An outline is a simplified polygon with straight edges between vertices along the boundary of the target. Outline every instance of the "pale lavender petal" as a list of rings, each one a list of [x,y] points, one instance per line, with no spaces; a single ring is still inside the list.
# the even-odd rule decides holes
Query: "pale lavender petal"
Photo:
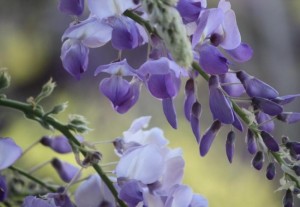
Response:
[[[75,194],[75,199],[77,207],[88,207],[86,206],[93,207],[98,207],[102,204],[107,203],[111,205],[108,205],[114,207],[115,200],[112,194],[106,185],[100,178],[99,174],[94,174],[87,180],[81,183],[79,187],[76,189]]]
[[[233,155],[234,157],[235,143],[235,133],[232,131],[230,131],[227,136],[226,145],[226,154],[229,162],[232,163]]]
[[[300,121],[300,113],[298,112],[284,112],[282,113],[278,115],[277,114],[277,119],[281,121],[285,122],[289,124],[296,123]]]
[[[60,0],[58,6],[58,8],[60,11],[69,15],[74,15],[79,16],[83,13],[84,7],[84,0]]]
[[[254,98],[253,97],[252,102],[255,108],[259,108],[261,110],[265,113],[269,115],[274,116],[279,115],[283,110],[282,106],[281,106],[274,102],[270,100],[263,98]]]
[[[218,77],[216,76],[211,76],[209,80],[209,90],[210,94],[209,95],[209,101],[210,109],[212,113],[213,117],[213,119],[217,119],[223,123],[228,124],[229,124],[233,123],[234,119],[233,111],[231,105],[230,101],[228,99],[223,93],[220,88],[218,81]]]
[[[248,129],[246,137],[246,141],[248,152],[251,154],[255,154],[257,151],[257,145],[256,140],[253,133],[250,129]]]
[[[238,78],[237,78],[235,73],[227,73],[219,75],[219,79],[222,86],[223,90],[225,90],[227,94],[234,97],[238,97],[245,93],[245,89],[244,87]],[[225,83],[223,86],[222,83]]]
[[[136,7],[136,5],[133,0],[109,0],[111,1],[103,0],[88,0],[88,7],[90,11],[93,15],[95,15],[100,19],[102,19],[115,16],[120,16],[125,10]]]
[[[191,121],[190,119],[191,126],[193,133],[196,138],[197,142],[200,143],[200,122],[201,108],[201,104],[197,101],[192,105],[191,116]]]
[[[208,203],[207,198],[206,200],[203,196],[196,194],[194,194],[191,202],[189,207],[208,207]]]
[[[90,16],[89,18],[77,24],[73,25],[70,26],[64,33],[62,37],[63,40],[67,38],[71,39],[75,39],[81,41],[81,43],[87,47],[91,48],[95,48],[100,47],[107,43],[107,42],[111,40],[112,27],[108,24],[102,21],[101,21],[94,17]]]
[[[274,152],[278,152],[279,150],[279,146],[275,139],[268,133],[264,131],[262,131],[261,134],[262,139],[265,144],[269,150],[273,151]]]
[[[275,125],[274,121],[270,120],[273,119],[267,114],[263,112],[259,111],[259,112],[255,114],[256,120],[259,125],[259,129],[270,133],[274,131]]]
[[[205,132],[200,142],[200,154],[201,156],[205,156],[208,152],[210,148],[212,143],[221,127],[222,126],[220,121],[216,120],[217,121],[214,121],[210,128]]]
[[[61,54],[60,58],[61,58],[64,69],[70,74],[78,80],[81,78],[82,73],[83,73],[87,70],[88,64],[88,59],[89,49],[79,42],[80,41],[68,39],[63,44],[61,50]]]
[[[224,18],[224,14],[222,10],[217,8],[213,8],[215,9],[208,9],[203,11],[200,16],[200,20],[196,30],[193,36],[192,41],[192,46],[195,47],[203,37],[205,38],[209,37],[212,33],[220,27],[222,22]]]
[[[14,164],[17,159],[19,159],[22,154],[22,149],[17,145],[16,144],[13,139],[9,138],[0,138],[0,170],[2,170]]]
[[[243,84],[246,90],[247,94],[251,97],[260,97],[268,99],[272,99],[277,97],[279,95],[277,91],[272,87],[260,80],[250,75],[243,71],[239,71],[238,73],[237,71],[237,76]]]
[[[258,151],[254,157],[252,161],[252,165],[255,169],[260,170],[261,170],[263,166],[264,158],[263,152],[259,151]]]
[[[167,199],[165,205],[165,207],[178,207],[189,206],[189,205],[191,202],[193,197],[193,193],[190,187],[189,187],[185,185],[177,185],[171,190],[170,194]]]
[[[191,115],[192,107],[196,100],[195,94],[194,81],[191,77],[189,80],[187,80],[185,87],[185,92],[184,109],[184,113],[187,120],[190,121],[191,117]]]
[[[70,144],[69,143],[68,139],[64,136],[57,136],[52,138],[47,136],[45,136],[41,138],[40,143],[45,146],[49,147],[55,151],[55,152],[63,154],[72,152],[72,149]]]
[[[237,62],[245,62],[251,59],[253,55],[253,50],[249,45],[245,43],[241,43],[237,48],[230,50],[226,50],[227,53]]]
[[[170,125],[175,129],[177,128],[177,121],[175,108],[173,103],[172,98],[165,98],[167,99],[163,99],[162,102],[163,109],[165,116],[167,119]]]
[[[127,18],[118,18],[115,22],[113,26],[112,37],[112,46],[118,50],[131,49],[135,48],[139,46],[140,34],[135,22]]]
[[[119,193],[119,198],[126,202],[129,206],[130,207],[136,207],[139,202],[143,201],[143,196],[142,187],[138,181],[136,180],[131,180],[122,185],[120,190]]]
[[[95,76],[102,72],[104,72],[112,75],[127,76],[135,76],[136,74],[135,69],[128,64],[126,59],[121,60],[123,61],[114,62],[106,65],[101,65],[97,67],[94,73]]]
[[[236,18],[234,11],[230,9],[231,10],[226,11],[224,15],[224,19],[222,25],[224,34],[224,38],[220,45],[223,48],[229,50],[237,48],[240,45],[241,41],[241,36],[237,25]]]
[[[4,201],[7,197],[8,194],[7,189],[8,191],[6,181],[5,177],[0,175],[0,202]]]
[[[48,200],[50,199],[44,199],[38,198],[34,196],[27,196],[23,201],[22,207],[58,207],[54,204],[54,200],[52,199]]]
[[[222,55],[218,48],[208,44],[207,44],[200,46],[199,53],[200,57],[199,59],[199,63],[204,71],[210,74],[223,74],[227,72],[228,70],[228,62],[226,58]]]
[[[116,174],[118,178],[122,178],[122,177],[130,179],[135,179],[140,181],[145,184],[150,184],[156,182],[161,177],[164,164],[164,159],[160,152],[159,146],[153,144],[149,144],[144,146],[138,147],[122,156],[119,162],[116,167]]]
[[[80,169],[66,162],[63,162],[56,158],[54,158],[51,162],[51,164],[58,174],[63,181],[68,183],[69,182],[75,177],[78,172],[79,170]]]

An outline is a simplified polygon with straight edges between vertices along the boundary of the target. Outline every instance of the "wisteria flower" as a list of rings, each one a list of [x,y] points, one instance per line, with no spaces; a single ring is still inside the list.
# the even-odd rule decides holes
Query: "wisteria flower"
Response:
[[[84,7],[84,0],[60,0],[58,5],[58,9],[62,12],[70,15],[74,15],[79,16],[83,13]]]
[[[10,166],[18,159],[19,159],[22,154],[22,149],[15,143],[13,139],[9,138],[0,138],[0,171]]]
[[[106,65],[99,66],[95,72],[95,76],[102,72],[106,73],[111,74],[111,77],[103,79],[100,83],[99,89],[111,102],[115,110],[120,113],[124,113],[128,111],[137,101],[139,96],[140,86],[140,82],[138,74],[135,71],[127,62],[125,58],[123,61],[113,63]],[[123,78],[123,77],[129,76],[133,77],[131,82],[130,82]]]
[[[173,102],[173,98],[178,94],[180,87],[181,81],[179,77],[187,75],[185,70],[179,66],[174,62],[164,57],[157,60],[149,60],[140,67],[138,71],[143,77],[143,79],[150,93],[155,97],[162,100],[163,110],[166,117],[168,121],[173,128],[177,128],[176,114]]]

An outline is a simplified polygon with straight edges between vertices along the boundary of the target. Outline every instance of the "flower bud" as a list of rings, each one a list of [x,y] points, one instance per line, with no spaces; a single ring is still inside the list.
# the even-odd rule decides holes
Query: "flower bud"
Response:
[[[246,138],[247,148],[249,153],[251,154],[255,154],[257,150],[257,147],[256,140],[255,140],[253,132],[249,129],[248,129]]]
[[[235,133],[232,131],[230,131],[227,136],[226,145],[226,154],[229,162],[232,163],[232,161],[234,153],[235,143],[234,144],[235,140]]]
[[[52,81],[52,77],[46,84],[44,84],[40,93],[35,99],[35,103],[38,103],[45,98],[51,95],[53,91],[56,86],[56,83]]]
[[[8,88],[10,84],[11,78],[11,77],[7,71],[3,70],[0,69],[0,89]]]
[[[273,180],[273,177],[274,179],[276,173],[275,164],[272,162],[271,161],[267,167],[266,176],[268,180]]]
[[[283,202],[282,200],[283,204],[283,207],[293,207],[293,197],[292,192],[289,188],[286,192],[285,196],[283,198]]]
[[[264,156],[262,151],[258,151],[254,157],[252,161],[252,165],[255,169],[260,170],[262,169],[264,160]]]

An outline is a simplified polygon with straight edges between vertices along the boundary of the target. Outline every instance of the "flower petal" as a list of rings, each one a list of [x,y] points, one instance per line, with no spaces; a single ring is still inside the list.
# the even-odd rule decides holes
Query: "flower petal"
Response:
[[[217,120],[215,121],[214,121],[210,128],[205,132],[200,142],[200,154],[201,156],[205,156],[208,152],[210,148],[213,141],[221,127],[221,122]]]
[[[175,108],[173,103],[172,98],[167,98],[162,100],[163,109],[165,116],[167,119],[170,125],[175,129],[177,128],[177,121]]]
[[[18,159],[19,159],[22,154],[22,149],[17,145],[16,144],[13,139],[9,138],[0,138],[0,170],[2,170],[12,165]]]
[[[83,13],[84,7],[84,0],[60,0],[58,5],[58,9],[62,12],[69,15],[74,15],[79,16]]]
[[[245,62],[251,59],[253,55],[253,50],[249,45],[245,43],[241,43],[238,47],[230,50],[226,50],[227,53],[237,62]]]
[[[264,131],[262,131],[261,134],[262,139],[264,143],[270,151],[274,152],[278,152],[279,150],[279,146],[278,144],[272,136],[268,133]]]
[[[80,169],[68,163],[60,161],[59,159],[55,158],[51,161],[51,163],[53,167],[56,171],[60,177],[63,181],[68,183],[69,182],[76,176],[79,170]]]

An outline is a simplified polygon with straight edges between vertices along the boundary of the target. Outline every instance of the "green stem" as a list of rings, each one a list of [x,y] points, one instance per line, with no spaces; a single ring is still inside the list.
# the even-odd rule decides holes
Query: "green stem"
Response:
[[[82,148],[81,144],[70,131],[69,127],[66,125],[61,123],[52,117],[50,116],[45,116],[43,112],[42,111],[35,108],[30,104],[28,104],[21,102],[5,98],[1,97],[3,98],[0,98],[0,105],[3,106],[21,111],[30,119],[35,120],[36,117],[48,124],[52,126],[54,128],[59,131],[68,138],[71,144],[78,146],[79,151],[85,156],[87,155],[86,151]],[[125,207],[127,206],[123,201],[118,198],[118,193],[110,180],[102,170],[99,165],[95,164],[93,165],[92,165],[95,170],[99,175],[103,181],[107,186],[115,198],[118,203],[121,207]]]
[[[48,190],[52,192],[56,192],[58,190],[53,187],[49,186],[48,184],[33,176],[24,171],[23,170],[13,166],[10,166],[9,169],[13,171],[17,172],[25,177],[26,177],[31,180],[37,183]]]

